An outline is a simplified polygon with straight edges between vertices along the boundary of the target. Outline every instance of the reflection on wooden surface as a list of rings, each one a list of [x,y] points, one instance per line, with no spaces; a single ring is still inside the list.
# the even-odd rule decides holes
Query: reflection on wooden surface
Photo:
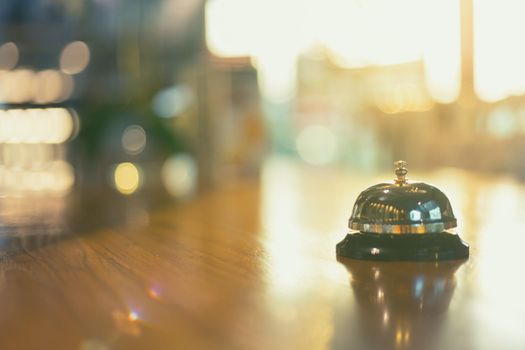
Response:
[[[337,310],[337,319],[341,321],[336,326],[335,347],[342,347],[353,340],[347,338],[346,325],[344,321],[352,317],[355,311],[358,319],[358,328],[363,336],[358,339],[360,347],[368,349],[426,349],[439,348],[438,343],[441,325],[446,318],[446,314],[456,286],[455,271],[466,261],[420,262],[381,262],[359,261],[343,258],[339,261],[346,266],[349,272],[350,280],[357,306],[357,310],[352,310],[342,307]]]
[[[472,245],[469,261],[434,264],[375,263],[352,260],[336,261],[334,246],[346,233],[346,222],[356,196],[362,189],[384,179],[334,171],[305,169],[281,160],[272,160],[266,164],[260,183],[244,183],[199,197],[194,201],[145,214],[137,206],[132,213],[142,213],[137,221],[130,217],[124,224],[90,229],[87,235],[70,234],[68,239],[58,240],[37,249],[2,250],[0,264],[1,349],[172,349],[348,349],[422,348],[427,349],[521,349],[525,343],[525,301],[525,282],[517,271],[525,261],[521,252],[524,239],[520,229],[525,221],[525,186],[510,179],[482,177],[454,170],[444,170],[412,177],[433,183],[447,194],[458,218],[461,236]]]

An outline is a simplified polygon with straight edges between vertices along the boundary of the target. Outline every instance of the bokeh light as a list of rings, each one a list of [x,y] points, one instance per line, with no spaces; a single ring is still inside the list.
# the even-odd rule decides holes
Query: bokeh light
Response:
[[[144,149],[146,145],[146,141],[147,139],[145,130],[141,126],[137,125],[129,125],[124,131],[122,135],[121,142],[122,146],[126,153],[133,155],[137,155],[141,153]]]
[[[128,318],[130,321],[134,321],[138,320],[139,317],[137,312],[133,311],[132,311],[128,314]]]
[[[0,46],[0,69],[8,70],[13,69],[16,65],[18,61],[19,57],[19,53],[18,48],[16,44],[12,42],[7,42]]]
[[[480,98],[489,102],[494,102],[513,95],[520,95],[525,93],[525,71],[522,66],[525,59],[525,49],[520,43],[525,27],[522,14],[525,10],[525,3],[521,1],[505,0],[495,2],[475,0],[474,5],[475,26],[474,37],[474,52],[475,89]]]
[[[165,118],[175,117],[190,107],[194,101],[195,97],[193,92],[189,86],[181,85],[175,85],[157,92],[153,100],[153,109],[158,116]]]
[[[7,143],[26,143],[33,144],[37,143],[56,144],[61,144],[65,142],[74,134],[76,126],[75,121],[70,111],[64,108],[35,108],[31,109],[16,109],[0,110],[0,142]]]
[[[375,105],[383,112],[389,114],[393,114],[403,112],[421,112],[430,110],[433,107],[434,103],[431,98],[420,91],[417,86],[410,84],[397,84],[389,89],[385,89],[375,95]]]
[[[168,193],[174,197],[183,197],[189,195],[195,190],[197,183],[197,167],[194,158],[187,154],[177,154],[168,158],[165,162],[162,168],[161,175],[163,183]]]
[[[67,100],[71,95],[74,89],[74,82],[71,76],[64,74],[57,70],[50,69],[41,71],[36,71],[29,69],[17,69],[10,71],[0,71],[0,102],[9,103],[30,103],[43,104],[61,102]]]
[[[41,103],[57,101],[61,97],[62,93],[62,80],[61,76],[59,72],[54,70],[45,70],[37,73],[36,82],[37,86],[35,96],[35,102],[39,102]]]
[[[15,69],[17,70],[3,72],[0,82],[0,94],[2,101],[13,103],[22,103],[32,101],[35,95],[35,71],[28,69]]]
[[[119,164],[115,167],[114,174],[113,178],[115,187],[119,192],[126,195],[133,194],[139,187],[141,183],[141,172],[139,168],[135,164],[128,162],[124,162]]]
[[[86,68],[89,63],[90,59],[90,52],[89,48],[87,44],[81,41],[75,41],[66,45],[63,49],[60,55],[60,68],[64,73],[69,74],[77,74],[81,72]]]
[[[37,163],[38,153],[46,152],[46,145],[37,145],[37,148],[25,149],[18,145],[11,145],[3,148],[2,155],[5,160],[4,164],[0,166],[0,195],[5,197],[18,196],[23,193],[32,192],[43,192],[60,196],[69,193],[75,183],[74,171],[71,165],[65,160],[54,160]],[[27,168],[28,163],[33,165]]]
[[[301,158],[306,162],[313,165],[323,165],[329,163],[335,159],[337,151],[337,140],[332,130],[326,126],[320,125],[312,125],[306,127],[300,131],[299,135],[297,136],[296,143],[297,150]]]
[[[314,1],[305,2],[298,0],[284,2],[276,0],[253,0],[249,1],[213,0],[207,2],[206,13],[207,44],[213,53],[221,57],[249,56],[253,58],[259,72],[261,90],[268,99],[277,101],[295,95],[295,75],[297,59],[308,48],[319,46],[326,48],[334,62],[339,66],[349,68],[360,68],[370,66],[381,66],[420,61],[424,62],[428,90],[437,101],[450,102],[459,96],[460,45],[459,6],[455,0],[430,1],[402,0],[394,2],[383,0],[362,3],[338,0]],[[267,25],[268,18],[272,18],[272,26]],[[295,19],[293,26],[289,25],[291,18]]]
[[[74,131],[74,121],[71,115],[67,109],[63,108],[50,108],[46,110],[50,114],[49,120],[51,127],[52,132],[50,136],[46,141],[48,143],[63,143],[69,139],[72,135]]]
[[[72,93],[74,85],[73,79],[69,75],[63,74],[57,70],[45,70],[37,73],[35,79],[36,88],[35,95],[33,99],[35,102],[40,103],[60,102],[69,98]]]

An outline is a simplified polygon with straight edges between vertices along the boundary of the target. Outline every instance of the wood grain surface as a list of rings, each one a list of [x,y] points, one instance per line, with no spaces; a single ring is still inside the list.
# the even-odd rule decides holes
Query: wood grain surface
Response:
[[[140,210],[140,201],[126,202],[132,215],[121,223],[70,234],[45,244],[18,249],[3,246],[0,263],[0,349],[7,349],[434,349],[525,349],[525,284],[521,270],[525,263],[523,225],[525,221],[525,187],[514,179],[482,176],[451,169],[419,174],[418,179],[435,184],[448,195],[460,224],[458,231],[471,245],[470,260],[441,263],[375,263],[335,258],[335,244],[345,236],[346,224],[353,202],[360,191],[391,175],[372,177],[347,172],[304,168],[282,160],[273,160],[266,165],[259,181],[239,183],[188,201],[152,211]],[[46,235],[45,230],[34,235]]]

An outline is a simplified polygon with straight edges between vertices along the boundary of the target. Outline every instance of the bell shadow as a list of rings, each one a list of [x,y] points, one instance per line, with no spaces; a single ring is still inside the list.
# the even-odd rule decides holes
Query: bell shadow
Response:
[[[353,295],[353,302],[347,304],[341,303],[342,307],[335,311],[335,332],[332,343],[333,349],[428,349],[439,348],[439,335],[446,317],[447,311],[456,287],[455,273],[466,260],[431,262],[392,262],[368,261],[339,258],[338,260],[348,269]]]

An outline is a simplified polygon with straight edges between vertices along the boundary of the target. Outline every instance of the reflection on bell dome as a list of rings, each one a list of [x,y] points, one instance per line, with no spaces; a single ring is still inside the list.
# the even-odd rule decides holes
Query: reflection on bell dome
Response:
[[[444,193],[434,186],[420,182],[408,182],[406,178],[407,170],[403,161],[402,168],[396,168],[397,178],[391,183],[381,183],[368,188],[359,195],[354,205],[349,222],[349,229],[372,233],[438,233],[456,227],[457,223],[450,202]]]
[[[395,170],[396,178],[393,183],[381,183],[368,188],[359,195],[354,205],[349,222],[350,229],[371,233],[439,233],[444,230],[456,227],[457,223],[449,201],[445,194],[435,187],[421,182],[409,182],[406,177],[408,172],[404,161],[397,161]]]

